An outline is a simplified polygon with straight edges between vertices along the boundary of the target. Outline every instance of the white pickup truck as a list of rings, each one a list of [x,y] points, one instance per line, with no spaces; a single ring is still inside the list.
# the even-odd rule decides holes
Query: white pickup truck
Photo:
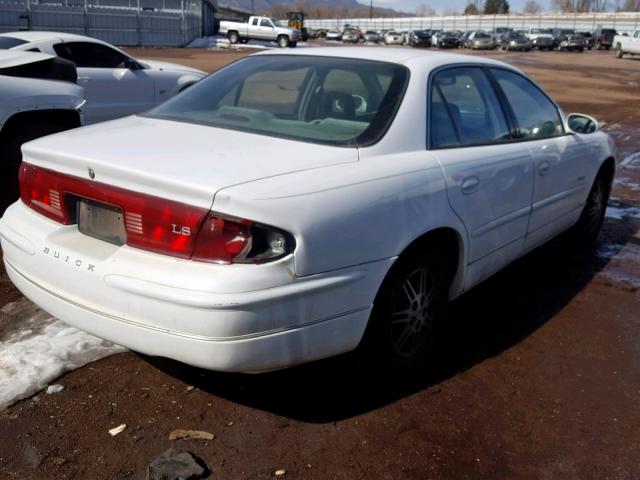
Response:
[[[616,52],[616,58],[622,58],[624,54],[640,55],[640,30],[635,30],[630,36],[622,35],[616,35],[613,41],[613,45]]]
[[[239,42],[245,43],[250,39],[254,39],[275,41],[279,47],[295,47],[297,42],[301,40],[301,34],[300,30],[281,26],[277,20],[269,17],[251,16],[246,22],[240,21],[220,21],[219,33],[225,35],[229,39],[230,43],[235,44]]]

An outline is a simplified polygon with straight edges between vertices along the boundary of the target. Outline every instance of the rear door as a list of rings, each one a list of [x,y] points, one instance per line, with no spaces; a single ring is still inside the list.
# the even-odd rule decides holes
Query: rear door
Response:
[[[105,45],[91,42],[62,42],[54,44],[53,48],[57,55],[75,63],[78,71],[78,84],[84,87],[87,101],[85,108],[86,123],[95,123],[146,111],[154,106],[155,94],[155,83],[144,69],[131,69],[132,65],[127,62],[128,58],[118,51]]]
[[[589,136],[569,135],[565,134],[562,118],[557,107],[538,87],[525,77],[513,71],[499,68],[492,68],[491,72],[506,97],[515,119],[519,138],[522,142],[522,146],[530,148],[535,166],[534,186],[531,218],[527,229],[528,245],[531,248],[565,229],[582,208],[589,187],[587,179],[589,163],[586,159],[592,157],[595,146]]]
[[[432,76],[430,91],[429,146],[441,164],[445,175],[450,205],[466,226],[469,242],[469,288],[519,256],[523,251],[533,192],[533,161],[529,149],[514,141],[506,114],[485,70],[481,67],[455,67],[439,71]]]

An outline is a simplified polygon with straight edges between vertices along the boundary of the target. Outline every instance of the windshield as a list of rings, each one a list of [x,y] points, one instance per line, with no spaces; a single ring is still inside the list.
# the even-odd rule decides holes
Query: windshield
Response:
[[[0,36],[0,49],[10,49],[16,46],[29,43],[25,41],[17,38],[6,36]]]
[[[530,30],[532,34],[550,34],[552,30],[548,29],[534,28]]]
[[[359,146],[375,143],[386,132],[401,102],[409,76],[408,70],[403,66],[384,62],[299,55],[260,55],[242,59],[204,79],[177,96],[149,112],[148,116],[208,125],[266,135],[334,145]]]
[[[484,33],[476,33],[474,37],[475,38],[477,39],[482,38],[490,38],[490,36],[488,34]]]

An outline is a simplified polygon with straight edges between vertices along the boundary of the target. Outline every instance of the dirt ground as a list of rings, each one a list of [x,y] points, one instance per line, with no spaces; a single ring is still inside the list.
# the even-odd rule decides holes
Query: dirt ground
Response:
[[[640,206],[640,159],[619,167],[612,208],[595,251],[575,251],[558,242],[535,251],[453,303],[434,366],[423,378],[401,379],[384,372],[361,367],[352,355],[274,373],[259,375],[231,375],[202,371],[170,361],[125,353],[112,356],[63,376],[57,382],[66,388],[55,395],[41,394],[20,402],[0,414],[0,473],[8,479],[143,479],[147,463],[174,444],[200,455],[212,471],[211,479],[275,479],[275,470],[286,469],[286,478],[309,479],[640,479],[640,218],[626,213]],[[567,110],[595,115],[615,139],[623,159],[640,150],[640,58],[616,60],[611,52],[560,53],[556,52],[526,53],[482,53],[514,63],[538,81]],[[175,61],[212,71],[245,53],[171,49],[132,51],[138,57]],[[177,428],[205,430],[215,434],[214,440],[168,440],[168,433]],[[0,270],[0,306],[19,297]],[[107,430],[125,422],[128,428],[115,438]]]

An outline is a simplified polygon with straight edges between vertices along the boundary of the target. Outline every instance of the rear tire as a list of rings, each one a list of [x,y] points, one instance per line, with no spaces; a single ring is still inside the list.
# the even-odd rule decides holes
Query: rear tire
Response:
[[[277,38],[277,43],[280,48],[285,48],[289,46],[289,39],[286,35],[282,35]]]
[[[240,38],[238,33],[234,31],[228,33],[228,39],[231,44],[236,44],[239,42]]]
[[[366,353],[371,361],[376,362],[380,360],[398,370],[408,372],[419,370],[425,368],[445,312],[447,289],[443,257],[433,253],[414,253],[400,258],[393,266],[384,281],[374,302],[374,306],[363,344]]]
[[[623,52],[620,44],[619,43],[616,47],[616,55],[615,53],[616,58],[620,59],[623,58],[624,52]]]
[[[587,201],[578,221],[572,229],[571,233],[574,240],[581,245],[588,246],[593,244],[597,239],[604,221],[610,191],[610,187],[605,174],[599,173],[594,182],[587,198]]]

